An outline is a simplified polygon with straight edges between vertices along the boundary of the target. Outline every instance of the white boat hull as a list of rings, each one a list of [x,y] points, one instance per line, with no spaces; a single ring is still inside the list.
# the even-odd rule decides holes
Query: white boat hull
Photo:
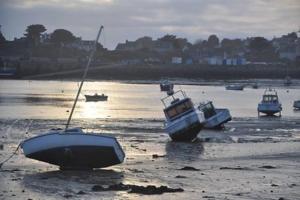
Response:
[[[216,128],[220,127],[225,123],[231,120],[232,118],[228,109],[215,109],[216,113],[216,114],[209,118],[205,120],[204,128]]]
[[[85,169],[102,168],[121,163],[124,161],[125,155],[117,140],[113,137],[91,134],[86,134],[81,131],[81,129],[72,129],[76,131],[63,132],[55,131],[28,139],[21,143],[21,147],[26,157],[41,161],[58,166],[63,169]]]
[[[166,122],[165,127],[165,131],[168,133],[172,140],[177,141],[191,141],[195,139],[200,131],[203,127],[204,118],[203,113],[196,110],[194,111],[189,113],[173,121]]]

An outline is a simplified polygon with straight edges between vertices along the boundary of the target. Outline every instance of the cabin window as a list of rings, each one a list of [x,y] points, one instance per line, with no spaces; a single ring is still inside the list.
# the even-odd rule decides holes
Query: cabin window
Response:
[[[193,105],[191,101],[188,101],[184,102],[172,108],[167,110],[166,113],[168,117],[172,119],[173,118],[180,114],[185,112],[189,110],[193,107]]]
[[[191,101],[187,101],[186,103],[185,101],[185,105],[187,109],[187,110],[193,107],[193,105]]]
[[[167,116],[170,118],[172,118],[176,116],[177,114],[176,109],[174,108],[170,109],[167,111]]]
[[[277,96],[264,96],[263,99],[264,102],[277,102],[278,100]]]

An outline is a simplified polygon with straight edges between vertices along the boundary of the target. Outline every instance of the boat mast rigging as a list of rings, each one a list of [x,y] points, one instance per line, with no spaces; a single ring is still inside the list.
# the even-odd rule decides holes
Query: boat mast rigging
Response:
[[[81,92],[82,87],[84,82],[90,65],[95,53],[97,48],[97,44],[100,37],[102,31],[104,27],[102,25],[99,30],[98,34],[94,43],[94,45],[92,50],[89,56],[89,58],[83,75],[82,78],[77,94],[75,100],[73,104],[72,109],[69,116],[65,129],[66,130],[68,129],[70,122],[72,118],[73,113],[75,109],[79,96]]]

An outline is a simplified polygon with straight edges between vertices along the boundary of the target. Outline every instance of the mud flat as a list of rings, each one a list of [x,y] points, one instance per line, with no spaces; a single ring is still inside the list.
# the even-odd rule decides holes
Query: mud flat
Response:
[[[199,136],[199,140],[193,143],[177,143],[171,142],[167,135],[163,132],[162,119],[121,119],[75,120],[74,123],[79,123],[91,130],[116,136],[123,147],[127,157],[123,164],[105,169],[90,171],[59,171],[57,167],[25,158],[21,151],[3,166],[0,170],[0,199],[119,199],[260,199],[288,199],[293,200],[299,198],[300,192],[300,119],[295,117],[283,118],[235,118],[222,130],[203,130]],[[1,119],[0,123],[1,143],[0,155],[1,161],[13,152],[21,140],[39,134],[44,131],[65,124],[62,120]]]

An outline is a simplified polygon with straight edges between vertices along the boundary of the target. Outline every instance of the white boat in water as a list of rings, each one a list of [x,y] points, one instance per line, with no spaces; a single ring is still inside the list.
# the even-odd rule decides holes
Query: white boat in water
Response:
[[[205,119],[204,127],[207,128],[220,128],[226,123],[229,121],[231,121],[232,118],[228,109],[215,108],[212,102],[211,101],[207,101],[209,102],[201,103],[198,107],[198,109],[203,112]]]
[[[122,163],[124,159],[125,155],[120,145],[115,137],[101,135],[99,134],[89,134],[85,133],[79,128],[69,129],[69,125],[84,82],[98,42],[103,27],[102,25],[95,41],[93,50],[91,53],[86,67],[71,111],[67,123],[65,130],[53,131],[33,137],[21,142],[21,147],[26,157],[58,166],[62,169],[89,169],[106,167],[117,164]]]
[[[86,134],[79,128],[73,128],[75,129],[70,129],[58,131],[57,130],[30,138],[21,143],[21,147],[26,157],[59,166],[62,169],[88,169],[108,167],[109,166],[122,163],[124,161],[125,155],[121,147],[116,138],[109,136],[105,136],[97,134]]]
[[[244,89],[244,85],[240,85],[237,84],[233,85],[228,85],[225,87],[227,91],[228,90],[237,90],[242,91]]]
[[[93,95],[84,95],[86,99],[87,103],[89,101],[107,101],[108,97],[109,96],[102,94],[100,95],[96,93]]]
[[[300,109],[300,100],[296,100],[295,102],[294,100],[293,107],[296,109]]]
[[[258,109],[257,107],[258,113],[259,116],[261,112],[267,115],[273,115],[277,113],[281,116],[282,106],[279,100],[277,93],[274,89],[268,88],[270,89],[266,89],[263,95],[262,101],[258,104]]]
[[[197,138],[198,134],[203,127],[204,123],[204,115],[200,110],[195,108],[193,102],[186,95],[183,91],[179,90],[171,95],[169,95],[161,100],[165,106],[164,111],[163,109],[166,118],[164,130],[168,133],[172,140],[177,141],[192,141]]]

